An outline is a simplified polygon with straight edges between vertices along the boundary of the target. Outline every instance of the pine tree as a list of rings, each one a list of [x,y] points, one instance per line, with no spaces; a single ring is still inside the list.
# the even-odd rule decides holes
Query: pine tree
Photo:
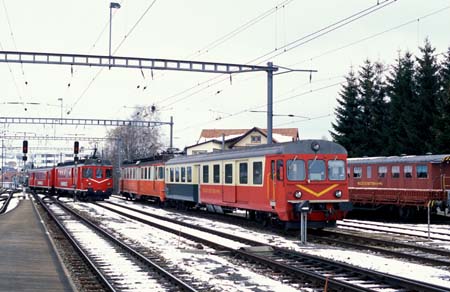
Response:
[[[334,131],[329,131],[334,141],[340,144],[346,148],[350,157],[361,156],[362,154],[360,131],[361,131],[360,113],[360,109],[357,78],[352,69],[346,77],[346,84],[344,84],[340,94],[340,99],[337,100],[339,104],[335,111],[336,115],[336,122],[331,124]]]
[[[359,79],[360,113],[362,127],[361,131],[362,142],[361,147],[365,150],[364,155],[371,156],[381,155],[385,153],[385,133],[387,113],[387,105],[385,101],[385,87],[382,76],[383,66],[379,63],[373,63],[368,60],[366,60],[359,73]]]
[[[435,128],[436,144],[436,151],[439,153],[450,153],[450,47],[441,65],[439,74],[440,80],[440,95],[439,102],[437,106],[437,110],[438,116],[436,120]]]
[[[390,100],[389,106],[388,135],[388,147],[387,151],[389,155],[412,154],[421,154],[416,145],[421,143],[416,121],[420,120],[421,110],[417,106],[418,99],[416,92],[416,86],[414,76],[415,64],[411,53],[407,52],[396,60],[398,64],[394,65],[387,80],[387,95]]]
[[[417,106],[420,108],[422,113],[417,121],[418,135],[421,143],[417,145],[418,154],[424,154],[427,152],[434,152],[436,149],[435,133],[434,129],[438,122],[437,106],[439,101],[439,78],[438,74],[439,68],[436,57],[434,53],[435,50],[427,39],[423,48],[419,48],[422,54],[421,58],[416,58],[418,63],[416,75],[418,102]]]

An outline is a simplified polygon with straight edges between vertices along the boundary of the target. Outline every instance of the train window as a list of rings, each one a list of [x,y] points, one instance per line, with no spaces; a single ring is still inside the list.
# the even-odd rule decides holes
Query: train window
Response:
[[[158,167],[158,179],[164,179],[164,168],[162,167]]]
[[[181,182],[185,182],[186,180],[186,169],[185,167],[181,167]]]
[[[428,172],[427,167],[427,165],[418,165],[417,164],[416,169],[417,178],[426,178],[428,177],[427,172]]]
[[[355,166],[353,169],[353,178],[361,178],[362,176],[362,167],[358,166]]]
[[[148,177],[148,172],[147,168],[144,168],[144,172],[143,179],[147,179]]]
[[[209,166],[207,165],[203,165],[203,183],[208,183],[209,181]]]
[[[172,168],[170,168],[170,182],[174,182],[174,169]]]
[[[277,160],[277,170],[276,172],[277,180],[282,180],[283,178],[282,176],[284,175],[283,170],[284,172],[283,167],[283,160]]]
[[[95,177],[96,178],[102,178],[103,174],[102,168],[96,168]]]
[[[231,164],[225,164],[225,183],[227,184],[231,184],[233,181],[233,165]]]
[[[391,170],[392,174],[392,177],[395,178],[399,178],[400,176],[400,167],[398,166],[392,166]]]
[[[341,160],[331,160],[329,161],[328,162],[328,172],[329,180],[345,180],[345,161]]]
[[[106,168],[105,173],[106,178],[112,178],[112,169],[107,169]]]
[[[316,159],[312,160],[308,160],[308,178],[311,180],[319,181],[321,180],[325,180],[325,161],[323,160],[319,160]]]
[[[273,181],[275,178],[275,160],[272,160],[270,163],[270,177]]]
[[[379,178],[383,178],[386,177],[387,169],[387,167],[385,166],[379,166],[378,169],[378,176]]]
[[[175,170],[175,181],[178,182],[180,181],[180,171],[179,167],[176,167]]]
[[[371,166],[367,166],[366,171],[367,178],[370,179],[372,176],[372,168]]]
[[[193,167],[189,166],[187,167],[186,168],[186,174],[187,182],[192,182],[192,168]]]
[[[92,169],[90,168],[83,168],[82,175],[83,178],[92,178]]]
[[[248,163],[244,162],[245,163],[239,163],[239,183],[242,184],[247,184],[248,182]]]
[[[412,178],[412,165],[405,165],[404,168],[404,177],[407,178]]]
[[[213,166],[213,183],[220,183],[220,165],[216,164],[214,165]]]
[[[303,160],[299,160],[293,159],[295,160],[288,160],[287,163],[287,179],[291,181],[304,180],[306,176],[305,166],[305,162]]]
[[[253,184],[262,184],[262,162],[253,162]]]

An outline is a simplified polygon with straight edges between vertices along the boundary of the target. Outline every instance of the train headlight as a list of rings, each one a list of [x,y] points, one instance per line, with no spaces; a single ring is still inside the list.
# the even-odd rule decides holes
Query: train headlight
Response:
[[[88,182],[88,186],[91,186],[93,184],[90,182]]]
[[[313,141],[311,144],[311,148],[315,153],[319,151],[320,149],[320,145],[317,141]]]
[[[341,198],[343,193],[342,192],[341,190],[337,190],[336,192],[335,190],[335,197],[337,198]]]
[[[301,191],[297,191],[294,193],[294,197],[297,199],[300,199],[302,196],[302,192]]]

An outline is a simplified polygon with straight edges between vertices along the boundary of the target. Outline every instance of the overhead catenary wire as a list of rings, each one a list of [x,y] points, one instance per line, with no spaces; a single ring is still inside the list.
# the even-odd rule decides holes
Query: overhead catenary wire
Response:
[[[208,52],[229,40],[253,26],[263,20],[277,11],[280,6],[284,7],[291,3],[294,0],[286,0],[267,10],[241,25],[230,32],[222,36],[208,44],[201,49],[196,52],[186,57],[190,58],[194,56],[199,56],[204,54]],[[215,77],[199,83],[189,88],[183,90],[172,95],[157,101],[160,104],[166,102],[191,90],[209,82],[218,79],[222,77],[222,75],[216,75]],[[225,77],[224,80],[228,79],[228,77]]]
[[[265,60],[266,61],[271,58],[276,57],[309,42],[351,23],[361,18],[369,15],[397,1],[398,0],[385,0],[383,1],[357,12],[351,15],[304,36],[301,37],[275,50],[273,50],[265,54],[247,62],[244,64],[250,64],[255,62],[262,58],[269,56],[270,57]],[[161,100],[162,103],[168,100],[190,91],[204,84],[221,78],[222,79],[213,85],[223,82],[228,79],[223,77],[223,75],[218,75],[214,77],[199,83],[187,89]],[[184,100],[188,97],[190,97],[210,87],[208,86],[201,90],[197,90],[194,94],[190,94],[186,97],[183,97],[177,100],[177,102]],[[274,56],[269,55],[274,53],[278,53]],[[260,64],[264,62],[264,61],[261,61],[257,63]],[[177,103],[173,102],[170,105]]]
[[[117,47],[114,49],[113,54],[115,54],[120,48],[127,39],[149,11],[154,5],[155,4],[157,0],[153,0],[146,9],[136,22],[127,33]],[[72,112],[75,107],[79,102],[85,95],[91,87],[94,82],[102,72],[105,68],[106,67],[101,67],[97,72],[96,74],[91,80],[87,86],[76,100],[71,106],[68,112],[68,114]]]

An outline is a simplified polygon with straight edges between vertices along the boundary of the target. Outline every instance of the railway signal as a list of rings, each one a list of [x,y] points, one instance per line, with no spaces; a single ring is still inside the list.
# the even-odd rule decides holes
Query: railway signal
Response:
[[[28,141],[26,140],[23,141],[22,149],[23,155],[22,159],[23,161],[27,161],[28,145]]]

